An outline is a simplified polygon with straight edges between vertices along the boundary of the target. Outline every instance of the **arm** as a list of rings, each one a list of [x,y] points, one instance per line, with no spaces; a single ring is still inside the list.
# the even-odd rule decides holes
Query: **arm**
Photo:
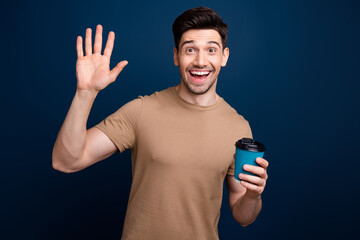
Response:
[[[244,227],[254,222],[261,210],[262,206],[262,202],[261,195],[265,187],[267,178],[268,178],[266,170],[268,166],[268,162],[262,158],[257,158],[256,161],[261,167],[256,166],[244,165],[244,169],[249,172],[256,174],[258,176],[253,176],[245,174],[240,174],[239,178],[247,181],[240,181],[240,185],[235,179],[233,175],[227,175],[226,182],[228,191],[228,195],[230,208],[234,218],[238,223]]]
[[[94,128],[87,130],[86,125],[89,114],[94,101],[99,91],[103,89],[115,80],[118,75],[127,64],[126,60],[121,62],[110,72],[109,65],[115,37],[114,32],[110,32],[108,38],[104,51],[104,55],[101,55],[102,35],[102,26],[98,24],[96,32],[94,47],[94,53],[92,53],[91,38],[91,28],[86,29],[85,48],[86,55],[84,57],[82,46],[82,39],[80,35],[77,39],[77,53],[78,57],[76,65],[77,87],[75,95],[64,122],[59,132],[53,149],[52,160],[53,167],[59,171],[68,172],[74,172],[80,170],[112,155],[117,149],[108,137],[98,129]]]

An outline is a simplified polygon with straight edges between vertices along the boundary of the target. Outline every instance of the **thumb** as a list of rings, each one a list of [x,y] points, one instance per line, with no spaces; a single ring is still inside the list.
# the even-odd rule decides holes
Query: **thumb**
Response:
[[[117,64],[118,65],[114,67],[110,72],[110,79],[112,82],[116,80],[117,77],[123,69],[128,63],[128,61],[124,60]]]

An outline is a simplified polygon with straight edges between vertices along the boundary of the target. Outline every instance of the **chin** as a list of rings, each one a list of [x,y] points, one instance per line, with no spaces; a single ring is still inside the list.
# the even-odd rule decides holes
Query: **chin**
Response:
[[[184,84],[186,88],[187,88],[189,92],[193,94],[200,95],[207,93],[211,88],[214,85],[215,81],[214,81],[209,84],[200,84],[202,85],[189,84],[189,83],[184,81]]]

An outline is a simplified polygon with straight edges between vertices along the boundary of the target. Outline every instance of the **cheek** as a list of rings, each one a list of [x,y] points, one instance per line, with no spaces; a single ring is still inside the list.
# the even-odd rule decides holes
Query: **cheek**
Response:
[[[221,65],[223,60],[222,56],[217,55],[215,56],[211,56],[208,58],[212,65],[216,66],[220,66]]]
[[[217,59],[217,60],[212,62],[213,67],[218,70],[221,68],[222,64],[222,63],[221,59]]]
[[[179,69],[182,74],[186,74],[186,66],[181,64],[179,65]]]
[[[189,62],[184,60],[183,58],[181,62],[180,60],[179,63],[180,70],[185,71],[187,67],[188,67],[190,63]]]

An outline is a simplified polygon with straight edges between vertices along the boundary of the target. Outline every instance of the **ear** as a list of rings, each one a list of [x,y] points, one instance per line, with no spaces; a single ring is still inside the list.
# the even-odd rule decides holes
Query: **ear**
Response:
[[[179,65],[178,58],[177,48],[175,47],[173,48],[174,56],[174,62],[175,66],[178,66]]]
[[[221,62],[221,66],[224,67],[226,66],[229,55],[229,48],[226,47],[223,51],[223,54]]]

